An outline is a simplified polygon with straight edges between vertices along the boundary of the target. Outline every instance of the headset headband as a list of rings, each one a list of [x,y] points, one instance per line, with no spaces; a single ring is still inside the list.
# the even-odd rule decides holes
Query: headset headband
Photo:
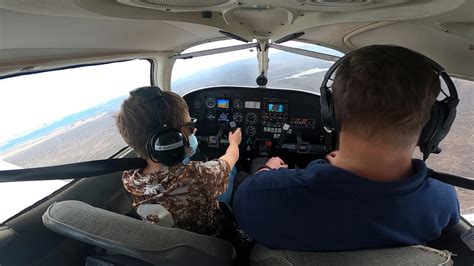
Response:
[[[160,126],[164,128],[167,127],[166,120],[167,122],[168,116],[169,106],[167,102],[164,98],[164,96],[160,88],[159,87],[151,86],[144,86],[146,87],[141,87],[130,91],[130,95],[133,96],[138,97],[146,101],[150,101],[151,102],[155,101],[159,101],[163,102],[166,107],[166,111],[164,113],[165,114],[164,118],[162,117],[163,113],[158,108],[157,104],[152,104],[153,107],[158,118]]]

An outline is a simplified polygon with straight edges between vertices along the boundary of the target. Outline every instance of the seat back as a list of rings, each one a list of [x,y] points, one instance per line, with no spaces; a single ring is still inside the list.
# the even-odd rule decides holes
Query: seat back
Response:
[[[296,265],[300,266],[311,265],[329,265],[333,266],[340,265],[453,265],[450,252],[438,250],[424,246],[410,246],[404,247],[354,251],[336,252],[302,252],[279,250],[272,250],[258,244],[252,250],[250,258],[252,266],[283,266]]]
[[[175,228],[167,228],[91,206],[79,201],[65,201],[52,204],[43,215],[43,224],[51,230],[69,237],[121,254],[133,257],[153,264],[168,265],[231,265],[236,255],[235,250],[229,242],[215,237],[207,236]]]

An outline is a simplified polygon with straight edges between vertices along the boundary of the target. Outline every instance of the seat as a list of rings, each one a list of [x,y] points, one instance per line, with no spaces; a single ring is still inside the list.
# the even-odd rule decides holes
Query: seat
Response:
[[[296,265],[300,266],[313,265],[329,265],[333,266],[342,265],[432,265],[453,265],[453,261],[451,258],[451,253],[447,251],[442,251],[424,246],[410,246],[404,247],[354,251],[336,252],[302,252],[279,250],[273,250],[258,244],[252,249],[250,257],[251,266],[283,266]]]
[[[175,228],[167,228],[91,206],[83,202],[71,200],[53,203],[42,216],[44,225],[51,230],[64,235],[113,252],[129,256],[149,263],[163,265],[231,265],[236,256],[235,248],[229,242],[215,237],[207,236]]]

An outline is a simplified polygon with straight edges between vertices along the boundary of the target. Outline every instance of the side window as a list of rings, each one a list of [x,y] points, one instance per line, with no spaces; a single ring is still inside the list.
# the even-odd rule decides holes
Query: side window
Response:
[[[474,107],[472,103],[474,102],[474,82],[455,78],[452,79],[457,89],[460,101],[457,110],[457,115],[454,123],[447,137],[441,142],[440,147],[443,151],[439,154],[432,154],[427,161],[427,165],[434,170],[470,178],[474,178],[473,174],[474,172]],[[461,208],[461,214],[474,224],[474,191],[461,188],[456,188]],[[418,155],[420,159],[422,155]]]
[[[146,59],[73,68],[0,79],[0,166],[0,170],[39,167],[108,158],[126,146],[115,125],[115,116],[121,104],[131,90],[140,86],[150,85],[151,63]],[[10,203],[3,205],[0,211],[0,222],[15,214],[70,182],[61,180],[7,183],[0,183],[0,201]]]
[[[21,76],[0,80],[0,122],[2,126],[0,133],[0,159],[6,162],[22,168],[26,168],[78,162],[88,160],[108,158],[126,145],[121,138],[115,126],[115,115],[124,99],[128,96],[129,91],[140,86],[150,85],[150,64],[146,59],[60,70]]]

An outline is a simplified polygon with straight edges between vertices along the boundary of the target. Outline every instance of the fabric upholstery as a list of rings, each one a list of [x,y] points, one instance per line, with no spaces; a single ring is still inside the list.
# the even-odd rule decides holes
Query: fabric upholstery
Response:
[[[442,251],[423,246],[411,246],[405,247],[367,250],[340,252],[302,252],[279,250],[272,250],[258,244],[253,249],[250,258],[252,266],[279,266],[296,265],[300,266],[313,265],[329,265],[333,266],[342,265],[432,265],[452,265],[451,253],[447,251]]]
[[[52,204],[43,216],[43,223],[51,230],[90,244],[156,264],[169,265],[231,265],[236,255],[233,246],[227,241],[217,238],[198,234],[180,229],[163,227],[91,206],[79,201],[64,201]]]

